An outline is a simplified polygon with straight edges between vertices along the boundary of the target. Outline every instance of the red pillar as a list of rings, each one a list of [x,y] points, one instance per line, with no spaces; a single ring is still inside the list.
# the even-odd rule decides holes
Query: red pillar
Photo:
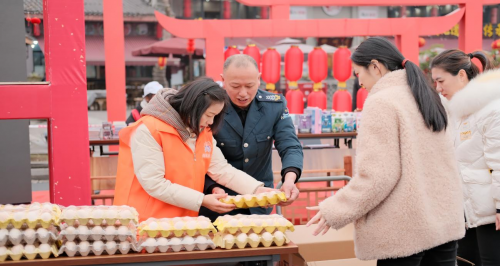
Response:
[[[268,13],[268,7],[261,7],[261,19],[268,19],[269,14]]]
[[[103,3],[104,41],[105,47],[105,59],[106,91],[107,111],[108,121],[126,121],[126,99],[125,86],[126,88],[125,69],[124,46],[123,7],[122,0],[104,0]]]
[[[481,1],[470,1],[464,5],[460,5],[461,9],[462,8],[466,7],[464,15],[460,21],[459,26],[459,49],[467,53],[482,49],[482,37],[483,9],[483,5]]]

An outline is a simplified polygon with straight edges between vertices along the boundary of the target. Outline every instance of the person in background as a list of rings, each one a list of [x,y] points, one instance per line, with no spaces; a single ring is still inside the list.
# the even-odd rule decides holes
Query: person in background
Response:
[[[356,166],[355,175],[347,186],[315,207],[308,208],[319,211],[306,226],[319,222],[314,234],[325,233],[331,228],[339,229],[354,221],[355,230],[355,251],[358,258],[364,260],[377,260],[377,266],[397,265],[402,266],[456,266],[457,241],[465,235],[465,223],[463,213],[461,185],[452,143],[449,135],[446,131],[448,118],[438,94],[430,85],[418,65],[406,59],[392,43],[385,38],[375,37],[362,42],[352,55],[353,67],[361,85],[369,91],[369,95],[364,105],[363,116],[363,128],[358,132]]]
[[[500,118],[500,70],[490,71],[481,75],[478,67],[472,62],[472,58],[477,58],[486,72],[493,67],[484,53],[478,52],[467,54],[462,51],[454,49],[445,51],[434,58],[431,63],[431,69],[432,77],[435,82],[437,91],[448,100],[448,110],[455,123],[453,137],[463,189],[465,215],[467,230],[464,238],[458,241],[458,256],[480,266],[487,266],[500,265]],[[460,260],[457,265],[471,265]]]
[[[152,82],[147,83],[144,88],[143,101],[142,100],[138,106],[137,104],[137,107],[131,111],[131,113],[127,119],[126,122],[127,126],[128,125],[139,120],[141,116],[140,114],[142,110],[146,105],[156,94],[159,90],[163,89],[163,87],[160,83],[156,81],[152,81]]]

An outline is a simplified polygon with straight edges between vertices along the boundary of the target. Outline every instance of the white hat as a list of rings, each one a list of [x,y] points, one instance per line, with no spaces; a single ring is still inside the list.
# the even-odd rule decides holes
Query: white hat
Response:
[[[163,89],[163,87],[160,83],[156,81],[152,81],[152,82],[147,83],[144,88],[144,93],[143,97],[147,96],[149,94],[157,94],[158,91],[162,89]]]

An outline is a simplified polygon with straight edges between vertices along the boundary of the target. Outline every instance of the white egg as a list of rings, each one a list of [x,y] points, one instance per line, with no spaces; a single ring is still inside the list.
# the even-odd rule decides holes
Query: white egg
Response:
[[[0,229],[0,240],[5,239],[9,234],[8,230],[6,229]]]
[[[149,238],[144,242],[144,246],[150,246],[148,247],[155,246],[156,246],[157,243],[155,238]]]
[[[263,224],[263,220],[261,219],[256,219],[253,221],[256,226],[262,226]]]
[[[253,196],[254,195],[245,194],[247,195],[243,195],[243,198],[248,201],[252,200]]]
[[[204,221],[199,221],[199,224],[200,228],[204,228],[202,229],[208,228],[210,227],[210,223],[207,221],[202,220]]]
[[[38,230],[36,231],[40,239],[41,238],[46,238],[48,235],[48,230],[44,228],[38,228],[40,229],[36,229]]]
[[[284,235],[281,231],[277,231],[274,233],[274,237],[279,241],[280,241],[284,239]]]
[[[52,210],[50,211],[54,210],[54,205],[50,203],[46,202],[47,203],[43,203],[41,207],[43,208],[41,209],[43,209]]]
[[[108,235],[116,235],[117,230],[116,229],[114,226],[107,226],[105,230],[105,234]]]
[[[243,218],[246,216],[241,214],[236,214],[234,217],[234,218],[239,219]]]
[[[36,253],[36,247],[33,245],[26,245],[24,248],[24,252],[30,254]]]
[[[77,211],[77,214],[78,218],[82,218],[84,219],[89,218],[90,214],[90,209],[86,208],[82,208]]]
[[[243,218],[245,219],[242,219],[242,225],[245,226],[250,226],[252,222],[252,220],[247,218]]]
[[[7,254],[7,248],[3,246],[1,246],[0,249],[0,256],[3,256]]]
[[[98,251],[102,251],[104,247],[104,243],[101,241],[95,241],[94,240],[93,245],[94,250]]]
[[[66,242],[65,245],[67,250],[72,251],[76,251],[77,249],[76,243],[74,242]]]
[[[182,217],[182,220],[186,222],[196,220],[196,219],[192,217],[186,216],[187,217]]]
[[[20,245],[16,245],[14,246],[10,249],[12,253],[13,254],[15,255],[22,254],[24,249],[23,246],[24,245],[18,244]]]
[[[125,226],[120,226],[117,231],[118,235],[128,235],[129,233],[129,229]]]
[[[67,227],[65,230],[66,234],[71,235],[77,234],[76,233],[77,229],[75,227],[71,226]]]
[[[117,219],[118,217],[118,212],[116,210],[112,210],[113,209],[109,210],[106,210],[104,213],[104,218],[109,219]]]
[[[19,222],[24,220],[26,217],[26,212],[22,211],[17,211],[19,212],[15,212],[13,216],[14,221],[19,221]]]
[[[28,212],[27,218],[29,222],[34,222],[38,220],[39,215],[39,211],[37,210],[33,211]]]
[[[31,210],[40,209],[41,205],[39,202],[35,202],[31,204],[30,203],[29,208]]]
[[[206,237],[204,236],[199,236],[195,239],[195,243],[200,244],[206,244],[208,242]]]
[[[102,219],[104,216],[104,211],[99,209],[94,209],[96,210],[93,210],[92,214],[92,218],[98,219]]]
[[[52,215],[49,213],[47,212],[45,212],[41,214],[41,219],[46,222],[48,222],[52,220]]]
[[[180,222],[178,221],[182,221],[183,220],[179,217],[176,217],[172,219],[172,223],[175,223],[173,224]]]
[[[260,241],[260,239],[258,235],[254,233],[252,233],[248,235],[249,239],[255,242]]]
[[[168,245],[168,241],[167,238],[161,237],[156,240],[158,246],[166,246]]]
[[[35,234],[36,233],[35,230],[31,229],[26,229],[24,232],[25,237],[28,239],[32,239],[36,237]]]
[[[238,195],[234,197],[234,201],[237,202],[241,201],[243,197],[240,195]]]
[[[108,241],[106,244],[106,249],[108,250],[112,250],[117,248],[117,245],[115,241]]]
[[[9,212],[5,211],[0,211],[0,222],[6,222],[10,217]]]
[[[229,234],[226,234],[223,238],[224,241],[233,242],[235,241],[233,240],[235,240],[233,235]]]
[[[95,235],[101,235],[103,232],[103,230],[101,226],[94,226],[96,227],[92,228],[91,233]]]
[[[266,193],[261,193],[256,195],[258,201],[259,200],[263,200],[265,196],[266,197],[267,196]]]
[[[248,237],[246,233],[242,233],[238,235],[237,234],[236,240],[237,238],[237,241],[241,243],[247,241],[247,239]]]
[[[11,210],[15,208],[13,205],[9,204],[5,205],[4,206],[4,210]]]
[[[10,230],[9,235],[11,239],[18,239],[21,235],[21,231],[18,229],[14,228]]]
[[[189,221],[188,221],[186,225],[187,229],[193,230],[191,229],[196,229],[197,225],[197,222],[193,220]]]
[[[231,220],[229,221],[229,225],[233,227],[237,227],[239,225],[239,221],[236,219]]]
[[[121,250],[128,251],[130,248],[130,242],[126,241],[122,241],[121,243],[120,241],[119,248]]]
[[[171,241],[169,241],[171,245],[177,245],[181,244],[181,239],[176,237],[174,237],[169,240]]]
[[[82,226],[79,226],[77,230],[78,230],[78,234],[83,235],[88,235],[92,232],[87,228],[89,227],[82,225],[84,226],[80,225]]]
[[[89,251],[90,249],[90,243],[87,241],[81,241],[78,246],[79,246],[79,248],[80,252],[85,253]]]
[[[150,222],[148,226],[149,226],[149,229],[153,230],[157,230],[158,228],[158,223],[155,221],[151,221],[153,222]]]
[[[273,235],[268,232],[264,232],[262,235],[262,238],[267,241],[272,241],[273,237]]]
[[[40,252],[43,253],[50,252],[51,250],[51,246],[48,244],[41,244],[39,247]]]
[[[179,221],[174,224],[174,228],[177,230],[182,230],[184,227],[184,223],[183,221]]]
[[[286,226],[288,223],[288,221],[284,219],[280,219],[278,220],[280,225],[282,226]]]
[[[265,219],[263,222],[267,224],[267,226],[273,226],[274,225],[274,221],[271,219]]]
[[[69,219],[71,220],[76,218],[76,216],[77,212],[73,209],[67,209],[63,211],[62,217],[65,219]]]
[[[165,222],[160,222],[160,226],[161,226],[163,230],[171,230],[171,226],[170,223],[163,221]]]
[[[125,219],[132,219],[134,218],[132,212],[129,210],[121,210],[119,216],[120,214],[120,218]]]
[[[195,244],[194,243],[194,238],[190,236],[185,236],[182,241],[182,244],[187,245]]]

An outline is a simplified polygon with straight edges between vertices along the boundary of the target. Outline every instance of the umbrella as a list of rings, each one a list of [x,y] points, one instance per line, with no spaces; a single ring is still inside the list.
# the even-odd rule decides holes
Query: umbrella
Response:
[[[167,56],[171,54],[175,57],[181,57],[188,54],[187,49],[187,39],[181,38],[171,38],[165,40],[159,41],[132,51],[132,55],[137,56],[141,56],[160,57]],[[192,58],[204,58],[205,40],[201,39],[195,39],[195,50]]]
[[[276,45],[285,44],[302,44],[303,42],[301,40],[289,38],[286,38],[284,39],[277,42],[276,41]]]

